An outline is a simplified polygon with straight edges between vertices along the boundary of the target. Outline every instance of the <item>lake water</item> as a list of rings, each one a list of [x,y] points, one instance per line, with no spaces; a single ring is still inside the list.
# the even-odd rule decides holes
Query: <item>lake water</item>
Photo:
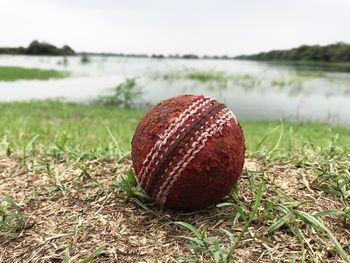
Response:
[[[0,66],[15,66],[65,70],[72,72],[72,76],[66,79],[43,81],[28,81],[0,82],[0,101],[12,101],[36,99],[59,98],[69,101],[82,102],[89,101],[103,94],[107,94],[108,90],[116,86],[128,78],[137,78],[137,82],[143,91],[142,97],[138,100],[138,104],[153,104],[165,98],[184,93],[209,95],[224,101],[240,119],[269,120],[277,120],[282,118],[303,121],[313,120],[343,125],[350,126],[350,72],[334,72],[317,67],[270,64],[261,62],[222,60],[190,60],[102,57],[95,56],[91,58],[91,63],[81,64],[79,57],[69,57],[67,65],[63,65],[61,57],[15,56],[2,55],[0,59]],[[216,80],[204,82],[187,78],[188,72],[208,71],[223,72],[227,77],[224,81]]]

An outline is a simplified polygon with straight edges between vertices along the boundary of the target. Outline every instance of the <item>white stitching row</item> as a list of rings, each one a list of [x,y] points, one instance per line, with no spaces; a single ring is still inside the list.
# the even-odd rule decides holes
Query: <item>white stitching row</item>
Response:
[[[192,143],[191,147],[185,155],[173,169],[170,173],[166,180],[161,187],[157,195],[156,200],[163,204],[166,202],[168,195],[171,189],[181,174],[182,172],[195,157],[200,150],[205,146],[207,140],[216,133],[221,131],[226,123],[233,118],[235,121],[235,117],[231,111],[227,109],[227,111],[222,111],[221,114],[223,114],[217,121],[210,126],[198,137],[196,141]]]
[[[183,154],[184,153],[184,149],[186,149],[190,146],[193,141],[198,139],[200,133],[202,133],[203,129],[207,128],[208,123],[212,122],[214,117],[212,116],[210,116],[209,120],[208,120],[195,132],[194,136],[192,136],[188,142],[184,147],[179,150],[179,154]],[[173,159],[172,159],[165,170],[163,174],[164,175],[166,175],[169,170],[173,168],[172,165],[173,164],[175,160]],[[223,109],[218,113],[221,114],[223,110],[224,112],[225,110],[226,113],[227,109]],[[165,189],[161,189],[164,187],[164,184],[163,184],[160,189],[160,192],[164,190]]]
[[[193,103],[184,111],[178,116],[172,124],[168,126],[164,132],[159,136],[159,138],[148,154],[143,162],[142,167],[139,174],[139,179],[142,179],[141,182],[143,182],[143,176],[146,169],[146,171],[148,170],[151,163],[157,153],[161,147],[163,142],[166,142],[169,137],[174,130],[175,133],[175,129],[179,123],[181,123],[182,118],[184,117],[192,111],[194,107],[201,103],[208,98],[206,97],[205,97],[198,100]],[[147,162],[151,162],[150,163],[146,166]]]
[[[174,123],[171,124],[163,133],[155,144],[143,163],[143,166],[139,174],[140,183],[142,186],[147,178],[146,184],[148,184],[150,178],[145,175],[151,174],[155,168],[158,164],[164,153],[167,149],[161,152],[161,149],[167,142],[169,138],[174,139],[170,137],[175,134],[180,127],[192,116],[198,113],[198,111],[203,110],[210,103],[215,100],[209,97],[205,97],[195,102],[183,112],[178,116]],[[152,166],[154,167],[150,173],[149,171]],[[159,153],[162,156],[158,157]],[[157,163],[153,165],[154,161]],[[144,165],[149,161],[148,164]],[[169,148],[170,142],[168,146]]]
[[[175,167],[171,167],[172,164],[174,160],[170,162],[168,168],[164,171],[164,175],[165,177],[170,167],[172,170],[164,182],[161,186],[156,198],[159,201],[160,196],[163,194],[165,187],[167,187],[169,182],[173,179],[173,175],[177,170],[187,159],[192,152],[196,145],[201,139],[203,134],[209,130],[211,130],[222,117],[221,116],[218,120],[207,127],[208,123],[212,121],[213,120],[213,116],[211,116],[209,120],[208,120],[196,131],[194,135],[191,139],[180,151],[183,153],[183,149],[186,149],[186,153],[183,157],[177,164]],[[224,108],[219,112],[218,116],[227,113],[228,109]],[[187,149],[190,145],[190,149],[188,151]],[[192,138],[196,140],[193,142]],[[206,129],[203,131],[204,127]]]
[[[215,102],[215,99],[212,99],[211,97],[211,99],[202,104],[197,107],[200,111],[201,112],[196,112],[189,114],[191,115],[186,116],[186,120],[193,116],[197,114],[197,115],[203,112],[210,107],[210,103],[213,102]],[[160,161],[163,157],[166,152],[167,152],[171,145],[171,142],[169,142],[169,143],[163,151],[160,151],[161,155],[157,158],[156,162],[153,166],[152,170],[147,174],[150,175],[154,172]],[[174,140],[175,142],[184,131],[188,126],[192,124],[192,122],[189,122],[180,130],[175,138],[173,138],[173,142]],[[146,189],[148,188],[150,183],[151,183],[150,176],[147,177],[146,175],[144,176],[148,178],[147,179],[145,187]],[[182,125],[184,123],[183,121]],[[164,142],[163,146],[165,144]]]
[[[225,123],[234,118],[232,112],[228,111],[222,115],[216,122],[206,129],[196,141],[192,144],[190,149],[180,162],[173,169],[162,186],[156,198],[157,201],[164,204],[171,189],[181,174],[182,172],[195,157],[198,152],[204,147],[206,142],[210,137],[216,133],[221,131]],[[167,188],[164,190],[165,186]]]

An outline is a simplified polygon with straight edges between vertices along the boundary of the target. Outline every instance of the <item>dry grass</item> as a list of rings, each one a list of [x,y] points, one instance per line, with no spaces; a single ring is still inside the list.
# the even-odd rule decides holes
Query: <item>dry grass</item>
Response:
[[[0,195],[7,195],[14,199],[21,208],[25,219],[23,227],[16,238],[0,236],[0,262],[69,262],[79,262],[90,255],[92,261],[94,249],[100,248],[93,262],[158,262],[188,262],[193,256],[193,244],[178,236],[189,236],[188,230],[172,222],[177,221],[187,222],[193,225],[207,237],[211,236],[220,239],[220,247],[226,248],[232,245],[232,240],[223,232],[223,228],[237,238],[246,222],[242,218],[242,213],[250,211],[255,201],[256,182],[264,182],[265,187],[257,216],[247,230],[234,252],[234,256],[238,262],[297,262],[303,259],[307,262],[344,262],[326,235],[317,231],[299,218],[295,218],[272,233],[268,233],[269,228],[283,214],[273,208],[275,205],[288,203],[290,208],[310,213],[333,209],[337,210],[342,209],[342,205],[335,197],[313,188],[316,176],[310,169],[293,167],[289,165],[275,165],[253,159],[246,159],[246,170],[240,181],[238,190],[225,200],[221,207],[214,207],[193,213],[184,213],[176,211],[161,210],[148,203],[149,210],[142,208],[131,198],[125,197],[120,190],[113,188],[112,184],[128,171],[131,165],[129,159],[125,159],[120,163],[110,160],[89,160],[84,162],[84,167],[78,162],[54,162],[49,170],[43,167],[42,156],[36,156],[36,163],[23,164],[14,157],[1,156],[0,161]],[[350,229],[345,227],[340,216],[325,216],[322,221],[331,230],[345,250],[350,253]],[[212,262],[211,254],[202,252],[199,256],[200,262]],[[299,236],[294,233],[293,225],[297,225],[300,231]]]

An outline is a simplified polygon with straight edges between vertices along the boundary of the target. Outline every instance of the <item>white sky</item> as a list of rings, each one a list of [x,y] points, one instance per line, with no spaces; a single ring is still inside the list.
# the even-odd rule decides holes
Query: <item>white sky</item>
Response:
[[[33,40],[46,41],[59,46],[67,44],[77,51],[88,51],[105,52],[182,54],[189,53],[216,55],[233,55],[254,53],[274,49],[282,49],[294,47],[304,44],[327,44],[340,41],[350,42],[350,0],[187,0],[4,0],[0,0],[0,46],[26,46]]]

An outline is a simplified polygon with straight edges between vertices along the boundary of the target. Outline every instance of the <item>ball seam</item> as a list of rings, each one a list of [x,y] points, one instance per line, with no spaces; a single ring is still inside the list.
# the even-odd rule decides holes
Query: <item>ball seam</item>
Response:
[[[227,110],[219,119],[208,128],[201,135],[191,146],[192,146],[185,155],[172,170],[166,180],[162,185],[156,197],[156,199],[159,203],[163,204],[165,203],[170,192],[172,188],[182,173],[199,152],[204,148],[207,141],[211,137],[217,132],[221,132],[225,124],[232,119],[236,122],[235,116],[233,114],[230,110]]]
[[[215,104],[211,105],[207,110],[200,115],[194,116],[192,122],[189,123],[189,125],[186,125],[186,129],[183,129],[181,133],[179,133],[175,140],[171,145],[169,144],[166,150],[162,153],[161,158],[158,158],[157,162],[152,171],[153,172],[149,174],[147,184],[146,182],[145,190],[153,196],[153,194],[157,187],[157,182],[158,184],[160,178],[164,176],[164,173],[160,172],[165,169],[167,169],[165,165],[170,166],[166,163],[172,158],[171,155],[178,149],[178,145],[184,140],[192,139],[190,138],[194,136],[188,136],[196,129],[198,125],[201,125],[201,122],[205,120],[207,116],[212,116],[216,110],[222,111],[219,109],[225,107],[225,105],[218,101],[216,101]]]
[[[153,161],[154,161],[159,153],[162,146],[166,143],[170,136],[174,134],[181,126],[183,121],[187,120],[190,115],[195,111],[199,109],[201,105],[205,105],[211,99],[208,97],[204,97],[199,99],[194,102],[178,116],[172,124],[168,126],[166,130],[159,136],[159,138],[150,151],[147,155],[145,159],[142,164],[142,167],[139,173],[138,179],[140,180],[140,184],[143,185],[147,173],[151,166]]]

